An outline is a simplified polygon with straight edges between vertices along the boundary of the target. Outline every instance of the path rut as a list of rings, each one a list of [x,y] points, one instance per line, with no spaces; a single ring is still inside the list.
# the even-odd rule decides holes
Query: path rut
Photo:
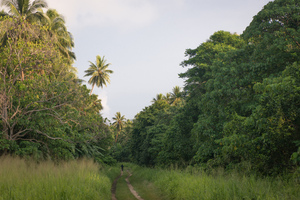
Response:
[[[116,188],[118,179],[123,175],[123,171],[121,171],[121,173],[114,181],[111,188],[112,198],[112,200],[117,200],[116,195],[115,197],[116,193]]]
[[[127,176],[125,180],[127,183],[128,187],[133,195],[139,200],[143,200],[134,189],[132,185],[131,185],[129,181],[129,177],[133,175],[127,170],[127,171],[129,174],[128,178]]]
[[[127,169],[128,174],[129,173],[128,177],[125,178],[125,180],[129,189],[134,196],[135,196],[137,200],[143,200],[134,189],[134,187],[130,184],[129,179],[130,175],[131,177],[132,175]],[[112,200],[117,200],[116,195],[116,191],[117,183],[119,179],[123,174],[123,171],[121,171],[121,173],[114,181],[111,188],[112,198]]]

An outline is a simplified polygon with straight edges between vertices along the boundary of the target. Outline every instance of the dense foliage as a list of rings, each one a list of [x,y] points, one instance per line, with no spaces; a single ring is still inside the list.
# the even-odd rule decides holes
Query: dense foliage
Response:
[[[215,33],[205,42],[201,44],[195,49],[186,49],[187,59],[180,64],[188,69],[179,76],[185,80],[185,86],[180,100],[175,104],[170,101],[170,94],[157,96],[152,104],[136,115],[131,128],[127,133],[127,142],[122,144],[123,148],[118,153],[124,155],[123,160],[130,160],[142,165],[151,166],[158,165],[163,166],[174,164],[185,166],[190,164],[208,167],[214,167],[219,166],[227,168],[248,166],[256,171],[268,174],[282,172],[287,169],[291,169],[300,164],[300,135],[299,130],[300,118],[300,27],[300,11],[299,2],[294,0],[276,0],[267,4],[253,19],[242,35],[232,34],[225,31],[219,31]]]
[[[68,160],[85,156],[94,158],[99,161],[110,161],[109,157],[103,156],[113,140],[109,126],[105,124],[100,112],[102,105],[97,95],[89,95],[89,91],[76,76],[75,69],[72,65],[76,55],[71,51],[74,44],[72,36],[65,28],[63,17],[54,10],[50,9],[44,14],[38,7],[46,7],[46,3],[42,1],[35,1],[31,4],[27,1],[6,1],[1,2],[11,9],[9,13],[1,12],[2,17],[0,21],[0,117],[0,154],[13,154],[21,156],[32,156],[38,159]],[[16,12],[19,8],[20,12]]]
[[[110,126],[99,113],[102,108],[101,101],[77,78],[73,64],[75,59],[73,38],[66,28],[64,18],[54,9],[44,9],[48,6],[45,1],[2,0],[2,5],[8,9],[0,12],[0,154],[14,154],[22,156],[32,156],[38,159],[50,158],[54,160],[71,159],[87,156],[106,163],[114,162],[113,157],[120,161],[130,161],[147,166],[163,166],[176,165],[184,167],[188,165],[200,166],[205,168],[222,167],[229,169],[246,167],[265,174],[280,173],[297,167],[300,163],[300,135],[299,130],[300,118],[300,61],[299,2],[294,0],[276,0],[269,3],[255,16],[241,36],[224,31],[217,31],[195,49],[187,49],[185,53],[187,58],[180,64],[187,69],[178,76],[186,81],[183,90],[176,86],[171,93],[157,95],[150,106],[146,107],[131,120],[126,120],[124,116],[117,112]],[[86,76],[90,76],[90,84],[101,87],[110,81],[109,74],[113,73],[103,57],[97,56],[95,64],[90,61],[90,67],[86,71]]]

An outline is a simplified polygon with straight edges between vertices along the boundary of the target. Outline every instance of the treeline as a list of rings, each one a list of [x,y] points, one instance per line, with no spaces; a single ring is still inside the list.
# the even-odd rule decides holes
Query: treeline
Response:
[[[0,136],[0,155],[11,154],[23,157],[30,156],[38,159],[67,160],[82,157],[92,157],[101,162],[108,162],[112,160],[105,156],[106,151],[113,141],[113,137],[109,126],[105,124],[100,112],[102,105],[97,95],[89,94],[89,90],[76,75],[76,70],[73,66],[75,55],[72,51],[74,41],[71,33],[67,30],[63,16],[53,9],[41,10],[47,7],[47,3],[42,0],[30,2],[21,0],[17,1],[3,0],[1,5],[6,7],[7,11],[1,11],[0,30]],[[95,65],[106,62],[98,56]],[[97,81],[92,79],[91,84],[99,86]],[[101,85],[107,83],[101,79]]]
[[[294,0],[276,0],[267,4],[253,19],[242,35],[233,34],[223,31],[216,32],[205,42],[201,44],[195,49],[186,49],[186,58],[181,64],[187,71],[178,75],[185,80],[185,87],[175,95],[175,88],[172,94],[158,95],[152,104],[136,115],[133,121],[112,151],[113,156],[122,161],[132,161],[141,165],[150,166],[167,166],[174,164],[180,166],[195,165],[207,168],[216,167],[223,167],[227,169],[238,167],[242,169],[251,167],[252,170],[266,174],[276,173],[291,169],[300,164],[300,135],[299,131],[300,117],[300,33],[299,2]]]

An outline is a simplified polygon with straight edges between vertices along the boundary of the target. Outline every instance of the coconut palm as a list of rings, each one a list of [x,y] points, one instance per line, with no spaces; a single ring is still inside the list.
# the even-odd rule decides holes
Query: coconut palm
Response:
[[[46,13],[44,13],[44,17],[42,21],[42,24],[50,28],[49,32],[52,37],[57,37],[58,43],[58,47],[61,53],[70,60],[71,65],[76,58],[75,55],[71,50],[74,46],[74,41],[73,37],[71,33],[67,31],[67,29],[65,25],[65,21],[63,16],[58,13],[55,9],[48,9]]]
[[[103,108],[102,104],[101,99],[98,99],[96,95],[91,95],[94,96],[95,96],[89,106],[88,105],[86,109],[90,110],[90,112],[92,112],[99,113]]]
[[[42,12],[42,8],[46,8],[47,7],[47,3],[43,0],[35,0],[32,2],[29,0],[2,0],[1,4],[0,5],[7,9],[7,13],[4,9],[0,12],[0,16],[7,16],[25,20],[30,23],[37,22],[35,23],[40,23],[44,16]],[[0,39],[0,45],[2,45],[3,46],[6,42],[7,38],[7,34],[4,34]],[[24,72],[22,69],[21,74],[21,80],[24,80]]]
[[[166,99],[165,98],[165,96],[161,93],[159,94],[157,94],[155,99],[154,97],[152,101],[154,103],[157,101]]]
[[[125,124],[125,120],[126,120],[124,115],[122,116],[120,112],[117,112],[115,115],[115,117],[113,117],[114,123],[113,121],[113,126],[117,128],[117,133],[116,137],[115,142],[117,142],[118,136],[123,128],[124,124]]]
[[[85,76],[91,76],[91,77],[88,82],[90,84],[92,84],[92,89],[90,93],[91,96],[91,94],[95,85],[98,87],[104,88],[103,87],[104,85],[107,86],[107,83],[110,83],[110,78],[109,74],[112,74],[113,72],[112,70],[106,69],[109,67],[110,63],[106,63],[104,56],[101,58],[98,54],[96,57],[96,62],[95,64],[90,61],[90,67],[84,72],[86,73]]]
[[[40,21],[43,17],[43,15],[41,11],[42,8],[47,8],[47,4],[45,0],[35,0],[31,2],[30,0],[2,0],[1,6],[2,6],[6,7],[8,12],[2,12],[1,15],[7,15],[13,17],[15,17],[26,20],[29,22],[36,22]]]
[[[165,94],[164,98],[170,105],[171,103],[171,96],[172,98],[171,93],[166,93],[166,96]]]
[[[172,91],[171,95],[171,99],[170,97],[172,103],[170,104],[176,105],[182,98],[182,92],[180,87],[179,86],[175,86]]]

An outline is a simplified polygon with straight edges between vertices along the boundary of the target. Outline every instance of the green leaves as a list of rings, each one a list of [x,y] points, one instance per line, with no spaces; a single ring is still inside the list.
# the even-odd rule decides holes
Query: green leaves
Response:
[[[36,156],[40,159],[45,159],[50,157],[55,160],[66,159],[71,159],[86,156],[96,158],[100,161],[103,156],[102,152],[107,149],[110,141],[110,132],[99,113],[102,108],[101,102],[96,95],[89,96],[87,87],[82,85],[75,77],[72,70],[70,70],[68,60],[61,56],[61,52],[57,47],[55,38],[51,37],[48,29],[35,25],[29,24],[26,20],[10,19],[9,20],[1,21],[0,30],[6,33],[7,38],[6,45],[0,47],[0,93],[1,105],[0,113],[1,121],[0,130],[2,143],[4,148],[0,150],[0,154],[7,152],[17,154],[21,156]]]
[[[178,75],[185,80],[184,97],[184,103],[179,106],[161,107],[158,112],[155,107],[169,101],[161,94],[154,99],[152,104],[137,115],[134,121],[130,148],[134,162],[146,165],[162,165],[177,164],[184,166],[188,163],[210,166],[218,166],[229,168],[249,163],[255,171],[267,174],[279,173],[292,166],[299,163],[299,145],[300,103],[299,40],[300,36],[299,27],[299,13],[300,9],[297,1],[291,0],[276,0],[267,4],[262,11],[258,13],[241,36],[223,31],[216,32],[210,38],[195,49],[187,49],[185,53],[188,58],[180,64],[184,67],[190,67],[183,73]],[[173,91],[173,97],[177,96]]]
[[[91,86],[93,87],[90,94],[91,94],[95,84],[98,88],[99,87],[107,86],[107,83],[110,83],[110,78],[109,74],[112,74],[113,72],[113,71],[108,69],[110,63],[107,63],[103,55],[102,59],[99,55],[97,56],[96,57],[96,64],[90,62],[90,67],[84,72],[86,73],[85,76],[91,76],[91,77],[88,82],[93,85]]]

